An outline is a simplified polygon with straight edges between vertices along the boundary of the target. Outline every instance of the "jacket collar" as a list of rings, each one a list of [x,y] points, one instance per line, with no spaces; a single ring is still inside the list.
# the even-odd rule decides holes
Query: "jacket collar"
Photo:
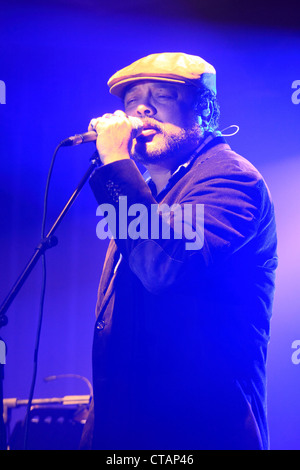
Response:
[[[198,157],[206,152],[211,148],[219,144],[224,143],[226,144],[226,140],[219,131],[215,131],[215,132],[207,134],[204,139],[201,143],[196,149],[188,160],[188,161],[184,163],[179,165],[177,169],[173,172],[168,182],[163,190],[159,194],[156,194],[156,187],[152,180],[148,170],[143,174],[143,178],[148,185],[152,193],[156,198],[158,195],[160,200],[162,195],[169,191],[174,184],[187,172],[194,162]]]

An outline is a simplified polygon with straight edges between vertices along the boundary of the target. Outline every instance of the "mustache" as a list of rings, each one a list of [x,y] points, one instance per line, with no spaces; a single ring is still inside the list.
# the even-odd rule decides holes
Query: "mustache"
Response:
[[[157,119],[146,117],[142,117],[144,118],[139,118],[142,120],[144,128],[152,128],[160,132],[163,132],[163,123],[160,122],[162,121],[155,120]]]

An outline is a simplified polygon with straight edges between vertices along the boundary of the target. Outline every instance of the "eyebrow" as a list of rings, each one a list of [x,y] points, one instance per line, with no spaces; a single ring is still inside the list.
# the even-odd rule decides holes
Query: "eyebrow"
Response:
[[[124,94],[124,99],[128,94],[132,93],[137,90],[138,85],[133,85],[129,87],[128,87]]]
[[[153,84],[155,88],[163,88],[170,89],[174,91],[177,91],[176,86],[169,82],[157,81],[153,81],[152,84]],[[130,93],[134,92],[141,84],[132,84],[131,86],[130,84],[124,94],[124,97]]]

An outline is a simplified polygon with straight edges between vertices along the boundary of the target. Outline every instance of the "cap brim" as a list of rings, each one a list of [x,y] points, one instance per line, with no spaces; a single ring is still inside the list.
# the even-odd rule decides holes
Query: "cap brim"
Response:
[[[152,77],[150,73],[149,75],[145,76],[135,77],[129,77],[123,80],[119,81],[115,84],[111,85],[110,89],[110,93],[121,98],[123,98],[124,97],[125,89],[131,84],[135,82],[139,82],[145,80],[163,81],[170,82],[185,84],[189,83],[188,82],[183,80],[177,79],[172,78],[160,77],[156,75]]]

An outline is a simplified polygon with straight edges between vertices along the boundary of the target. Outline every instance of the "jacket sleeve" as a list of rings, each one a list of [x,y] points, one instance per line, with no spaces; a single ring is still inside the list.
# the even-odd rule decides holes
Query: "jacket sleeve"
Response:
[[[163,204],[158,205],[133,160],[122,160],[98,168],[91,177],[90,184],[97,200],[104,212],[109,206],[114,208],[116,225],[113,229],[115,240],[123,256],[127,261],[131,269],[150,292],[157,293],[172,285],[183,271],[186,264],[193,256],[198,256],[200,270],[214,263],[221,262],[252,239],[257,232],[261,216],[262,188],[262,181],[255,172],[241,172],[239,168],[216,172],[208,177],[200,176],[194,171],[180,194],[175,205],[161,209]],[[135,231],[138,219],[140,234]]]

